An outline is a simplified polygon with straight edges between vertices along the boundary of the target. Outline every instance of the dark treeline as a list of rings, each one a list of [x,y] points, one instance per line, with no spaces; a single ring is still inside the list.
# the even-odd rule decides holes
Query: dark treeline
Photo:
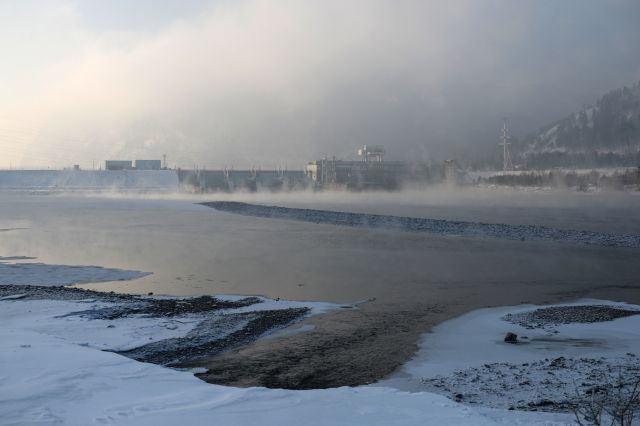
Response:
[[[619,167],[635,167],[640,165],[640,152],[629,152],[625,153],[611,152],[573,152],[551,151],[553,152],[530,153],[525,156],[518,156],[517,163],[521,165],[523,169],[532,170],[538,170],[551,169],[557,167],[594,168]]]
[[[476,183],[509,186],[571,188],[585,191],[591,188],[596,188],[620,190],[631,189],[640,190],[640,169],[636,168],[631,168],[624,171],[614,173],[610,175],[606,175],[594,170],[585,174],[580,174],[573,171],[565,171],[557,170],[546,172],[531,172],[516,174],[508,174],[491,176],[486,178],[479,177]]]
[[[632,152],[576,152],[550,151],[537,153],[517,154],[512,155],[514,165],[520,170],[548,170],[559,167],[574,168],[601,168],[624,167],[640,167],[640,151]],[[469,157],[461,156],[458,162],[461,168],[475,170],[502,170],[502,155],[494,154],[485,156]]]

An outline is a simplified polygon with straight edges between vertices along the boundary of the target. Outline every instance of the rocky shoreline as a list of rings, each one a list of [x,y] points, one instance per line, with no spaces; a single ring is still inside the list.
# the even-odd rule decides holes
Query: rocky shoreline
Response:
[[[452,373],[422,378],[419,382],[419,390],[438,393],[462,403],[514,410],[561,412],[571,411],[592,397],[602,397],[612,389],[630,389],[640,381],[640,355],[633,349],[625,354],[625,340],[599,332],[590,338],[576,333],[575,328],[565,328],[561,326],[577,326],[584,330],[591,324],[603,323],[640,314],[640,310],[630,307],[607,305],[589,304],[541,307],[537,309],[503,315],[500,319],[530,331],[530,335],[517,336],[513,333],[507,334],[517,337],[512,341],[505,339],[507,347],[511,343],[522,351],[532,347],[531,357],[536,353],[545,353],[547,357],[520,362],[491,362],[456,370]],[[564,348],[585,348],[584,356],[569,356]],[[556,347],[555,352],[549,350],[538,352],[543,347]],[[611,344],[619,346],[615,354],[610,350]],[[504,354],[514,354],[514,351],[508,350]],[[597,356],[599,352],[607,356]]]
[[[0,285],[0,300],[10,300],[16,303],[32,300],[78,301],[92,304],[89,309],[71,312],[60,317],[79,317],[89,320],[104,320],[109,322],[125,318],[170,318],[178,321],[181,317],[198,320],[197,325],[184,336],[165,339],[144,344],[129,350],[115,352],[139,361],[174,367],[199,367],[198,361],[253,342],[263,335],[284,327],[302,319],[311,309],[302,307],[279,309],[251,310],[244,312],[227,312],[236,309],[249,307],[260,304],[263,300],[257,297],[247,297],[234,300],[226,300],[209,296],[185,298],[156,297],[152,295],[140,296],[108,292],[108,293],[69,287],[45,287],[26,285]],[[106,327],[118,327],[112,323]]]
[[[201,204],[219,211],[255,217],[293,220],[321,224],[327,224],[360,228],[378,228],[439,235],[447,235],[467,237],[486,237],[500,239],[522,241],[551,241],[596,246],[635,248],[640,248],[640,235],[614,234],[599,232],[568,229],[560,229],[538,225],[514,225],[495,223],[472,222],[373,214],[261,205],[232,201],[214,201]]]
[[[559,357],[551,359],[547,358],[527,363],[496,363],[486,364],[481,367],[460,370],[449,376],[423,379],[421,383],[424,390],[446,395],[458,402],[500,408],[530,411],[541,411],[564,412],[569,411],[586,395],[597,393],[605,386],[611,385],[621,373],[626,384],[640,380],[640,358],[631,352],[626,357],[571,358]]]
[[[193,370],[197,377],[207,382],[241,387],[258,385],[272,388],[311,389],[349,385],[374,382],[371,378],[384,375],[383,369],[391,367],[384,362],[385,352],[381,351],[376,363],[370,365],[369,376],[354,376],[354,371],[364,371],[349,351],[341,352],[339,348],[361,347],[361,351],[374,350],[379,333],[403,334],[411,321],[421,321],[420,316],[388,317],[386,321],[344,334],[336,334],[335,323],[329,331],[313,328],[302,335],[288,336],[285,345],[267,340],[256,342],[261,336],[296,323],[309,314],[309,308],[294,308],[254,310],[250,308],[263,303],[264,299],[256,297],[226,299],[207,296],[177,298],[151,295],[141,296],[63,287],[13,286],[1,285],[0,299],[16,303],[32,300],[74,301],[89,305],[88,309],[74,310],[57,318],[72,317],[103,321],[110,327],[118,327],[118,320],[141,318],[158,318],[172,322],[196,318],[197,324],[180,336],[151,341],[126,350],[109,350],[136,360],[176,368]],[[599,386],[620,372],[627,381],[640,380],[640,358],[634,352],[621,356],[582,357],[560,356],[543,358],[527,362],[489,362],[482,365],[457,370],[450,374],[421,378],[418,390],[437,393],[462,403],[506,409],[533,411],[568,412],[583,396],[597,391]],[[600,342],[568,338],[556,330],[562,325],[600,323],[640,314],[640,310],[617,306],[592,304],[584,305],[550,306],[502,315],[500,320],[533,332],[530,336],[519,335],[515,344],[525,347],[542,343],[593,346],[598,346]],[[315,318],[317,327],[325,320],[361,324],[363,313],[358,310],[340,310],[325,318]],[[331,365],[323,365],[323,353],[326,349],[332,351],[334,359]],[[423,316],[436,314],[440,310],[436,306],[423,312]],[[403,324],[401,329],[392,328],[391,324]],[[396,346],[400,351],[413,349]],[[292,344],[298,349],[291,352]]]
[[[583,323],[592,323],[609,321],[634,315],[640,315],[640,311],[632,309],[624,309],[617,307],[602,305],[580,305],[576,306],[546,307],[527,312],[516,314],[508,314],[503,317],[504,320],[513,324],[517,324],[528,329],[539,329],[552,330],[557,326],[562,324]]]

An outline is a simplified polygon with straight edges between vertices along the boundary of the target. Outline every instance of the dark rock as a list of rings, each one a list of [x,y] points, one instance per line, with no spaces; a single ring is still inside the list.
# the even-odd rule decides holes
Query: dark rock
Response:
[[[528,405],[531,407],[548,407],[556,405],[556,403],[555,402],[548,399],[541,399],[541,400],[529,402]],[[536,410],[531,410],[534,411]]]
[[[561,324],[582,323],[592,323],[608,321],[629,316],[640,314],[640,310],[630,309],[626,309],[618,307],[605,305],[579,305],[575,306],[555,306],[540,308],[532,311],[505,315],[502,319],[529,329],[540,328],[549,330]]]
[[[566,367],[565,361],[567,360],[562,356],[552,360],[549,365],[552,367],[562,368]]]
[[[505,335],[504,340],[504,342],[508,343],[515,344],[518,342],[517,338],[517,334],[510,332],[509,332]]]

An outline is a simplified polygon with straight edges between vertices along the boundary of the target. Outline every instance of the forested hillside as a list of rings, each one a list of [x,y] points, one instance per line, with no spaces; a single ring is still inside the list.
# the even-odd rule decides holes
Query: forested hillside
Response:
[[[559,166],[598,166],[602,167],[613,166],[636,166],[640,158],[638,154],[640,146],[640,81],[633,86],[611,91],[598,100],[593,106],[588,106],[573,114],[544,128],[534,136],[527,139],[522,156],[527,167],[541,168]]]

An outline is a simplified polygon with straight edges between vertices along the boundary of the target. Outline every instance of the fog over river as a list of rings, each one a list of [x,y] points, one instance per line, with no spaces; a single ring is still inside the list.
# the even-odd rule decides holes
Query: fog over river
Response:
[[[332,385],[368,383],[389,373],[413,354],[418,337],[436,323],[479,307],[570,300],[580,297],[597,297],[640,304],[638,249],[594,246],[545,241],[520,241],[425,234],[383,229],[357,228],[246,216],[219,211],[196,203],[208,201],[233,200],[272,205],[517,225],[536,225],[619,234],[640,235],[640,198],[634,194],[589,194],[476,190],[468,192],[410,192],[390,194],[261,194],[158,197],[0,194],[0,256],[31,256],[44,263],[101,266],[153,273],[135,280],[86,285],[82,287],[125,292],[182,295],[217,294],[264,295],[271,298],[326,301],[354,304],[364,301],[352,309],[304,320],[310,332],[264,341],[211,362],[232,364],[253,374],[247,362],[268,355],[276,366],[279,354],[299,353],[301,370],[312,370],[326,360],[341,366],[321,378]],[[324,345],[333,349],[320,353],[317,348]],[[360,369],[355,364],[374,366]]]
[[[351,302],[372,297],[415,300],[413,293],[433,286],[498,284],[516,280],[531,282],[548,281],[605,284],[603,280],[624,282],[628,272],[636,271],[635,250],[589,247],[565,244],[423,235],[384,229],[358,229],[277,219],[249,217],[220,212],[195,203],[223,199],[232,199],[268,205],[519,225],[543,225],[557,228],[640,235],[640,197],[625,194],[524,193],[480,190],[454,193],[433,191],[390,194],[337,194],[229,195],[165,199],[122,197],[43,196],[20,194],[0,194],[0,229],[23,228],[3,233],[0,242],[0,256],[33,256],[46,263],[95,265],[153,272],[150,276],[131,282],[102,284],[97,288],[138,293],[197,294],[207,293],[261,294],[273,297]]]

